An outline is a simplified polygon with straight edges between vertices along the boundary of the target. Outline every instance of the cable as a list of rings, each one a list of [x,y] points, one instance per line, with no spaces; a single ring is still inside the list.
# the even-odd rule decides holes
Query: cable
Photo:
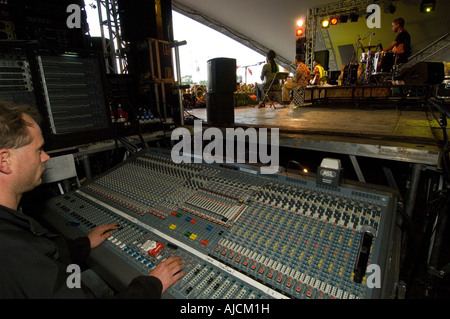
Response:
[[[296,161],[292,160],[288,161],[288,162],[285,168],[285,170],[286,176],[287,174],[287,172],[289,167],[291,163],[295,164],[299,167],[300,167],[301,170],[306,173],[308,171],[303,165]]]

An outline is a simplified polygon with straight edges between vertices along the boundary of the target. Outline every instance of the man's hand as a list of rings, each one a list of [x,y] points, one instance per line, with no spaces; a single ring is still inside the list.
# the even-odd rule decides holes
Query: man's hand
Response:
[[[171,257],[162,262],[155,267],[149,274],[149,276],[153,276],[158,278],[162,283],[163,287],[162,294],[171,286],[177,282],[180,278],[184,276],[185,272],[181,270],[185,267],[184,266],[181,260],[175,257]]]
[[[117,224],[110,224],[108,225],[102,225],[95,228],[87,235],[90,241],[90,243],[91,249],[96,247],[98,246],[105,240],[112,235],[112,230],[115,230],[119,228]]]

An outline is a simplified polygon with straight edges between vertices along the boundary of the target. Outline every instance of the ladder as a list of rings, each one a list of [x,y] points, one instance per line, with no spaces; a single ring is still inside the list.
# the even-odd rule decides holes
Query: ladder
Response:
[[[325,47],[325,49],[329,51],[329,61],[328,70],[338,70],[337,63],[336,55],[334,47],[332,43],[332,40],[329,34],[328,28],[322,28],[322,32],[321,32],[323,43]]]

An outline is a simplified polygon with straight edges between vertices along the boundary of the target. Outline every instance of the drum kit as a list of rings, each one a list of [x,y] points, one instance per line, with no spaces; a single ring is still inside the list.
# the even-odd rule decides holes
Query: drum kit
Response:
[[[362,40],[358,34],[358,41],[352,59],[348,65],[344,65],[341,74],[344,84],[348,85],[355,84],[364,84],[386,82],[394,79],[398,71],[398,66],[396,62],[398,55],[397,53],[383,51],[381,43],[374,45],[370,44],[374,33],[369,32],[368,36]],[[369,43],[366,47],[361,42],[368,37],[370,37]],[[359,62],[355,62],[355,61],[360,49],[363,51],[359,57]]]

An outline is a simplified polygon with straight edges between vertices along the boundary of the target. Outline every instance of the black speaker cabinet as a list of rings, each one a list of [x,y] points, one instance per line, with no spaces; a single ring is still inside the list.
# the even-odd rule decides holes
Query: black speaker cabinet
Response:
[[[236,74],[236,59],[226,58],[215,58],[207,61],[207,72],[208,92],[215,93],[227,93],[236,91],[236,85],[237,81]]]
[[[314,60],[315,60],[326,70],[330,69],[329,68],[329,51],[327,50],[324,50],[320,51],[315,51],[314,54]]]
[[[406,84],[438,84],[442,83],[445,77],[444,70],[444,64],[441,62],[419,62],[413,66],[402,71],[401,73],[401,77]]]
[[[224,93],[214,93],[208,92],[206,95],[206,102],[207,120],[208,124],[212,125],[223,126],[233,126],[234,122],[234,92]]]

